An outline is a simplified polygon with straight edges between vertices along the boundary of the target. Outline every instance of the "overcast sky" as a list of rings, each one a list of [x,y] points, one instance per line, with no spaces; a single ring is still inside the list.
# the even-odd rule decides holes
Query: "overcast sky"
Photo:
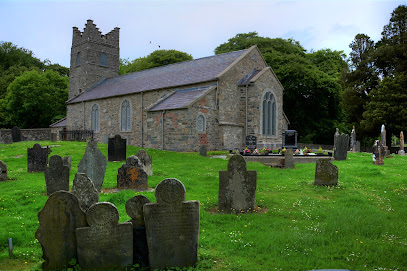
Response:
[[[53,63],[58,63],[69,68],[70,49],[72,41],[72,27],[76,25],[82,32],[87,19],[92,19],[104,35],[116,27],[120,27],[120,50],[121,58],[133,59],[145,56],[158,49],[173,49],[189,53],[196,59],[212,55],[217,46],[238,34],[256,31],[261,36],[275,38],[292,38],[298,41],[307,51],[327,48],[344,51],[347,55],[350,51],[349,46],[357,33],[366,33],[376,42],[380,39],[383,26],[388,23],[392,12],[398,5],[407,4],[407,0],[402,1],[390,0],[322,0],[318,1],[298,0],[285,1],[265,0],[118,0],[91,1],[72,0],[0,0],[0,41],[8,41],[32,51],[41,60],[48,59]]]

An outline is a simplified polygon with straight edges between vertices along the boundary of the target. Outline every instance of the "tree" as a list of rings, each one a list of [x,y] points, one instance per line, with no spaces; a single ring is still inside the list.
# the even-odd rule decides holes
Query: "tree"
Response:
[[[138,58],[132,61],[126,60],[121,60],[120,65],[120,74],[125,74],[133,72],[171,64],[184,61],[193,60],[192,56],[186,53],[174,50],[156,50],[146,57]]]
[[[47,70],[45,72],[31,71],[27,71],[17,78],[9,85],[6,99],[1,102],[6,106],[8,117],[7,122],[12,126],[17,125],[21,128],[31,128],[48,127],[57,118],[62,118],[66,112],[65,102],[68,97],[68,79],[53,71]]]

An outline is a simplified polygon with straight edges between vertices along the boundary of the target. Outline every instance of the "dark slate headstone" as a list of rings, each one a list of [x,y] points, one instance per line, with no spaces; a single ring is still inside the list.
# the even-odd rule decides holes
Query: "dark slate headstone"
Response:
[[[201,145],[199,150],[199,154],[202,156],[206,157],[207,155],[207,146],[205,145]]]
[[[0,160],[0,181],[6,181],[8,179],[7,174],[7,166],[4,162]]]
[[[148,154],[146,150],[142,149],[138,151],[136,155],[139,159],[142,165],[144,170],[147,174],[148,176],[152,176],[153,175],[152,162],[152,157]]]
[[[354,147],[354,151],[356,152],[360,152],[360,141],[356,141]]]
[[[5,145],[6,144],[12,144],[13,140],[12,142],[12,138],[11,135],[5,135],[3,139]]]
[[[285,155],[285,163],[284,168],[289,168],[293,169],[294,167],[294,159],[292,149],[288,148],[289,149],[286,149],[285,153],[284,157]]]
[[[257,137],[253,135],[247,135],[245,138],[245,147],[246,147],[250,150],[252,151],[256,149],[257,147]]]
[[[49,270],[62,269],[69,266],[69,262],[73,259],[77,259],[77,241],[75,233],[76,228],[87,226],[86,216],[79,206],[78,199],[71,193],[64,191],[59,191],[52,194],[48,199],[43,209],[38,213],[39,227],[35,235],[42,247],[44,261],[43,266],[43,270]]]
[[[19,128],[20,127],[15,126],[11,129],[12,141],[15,142],[20,142],[21,140],[21,132]]]
[[[133,231],[132,224],[128,222],[119,223],[119,213],[117,209],[112,203],[106,202],[100,202],[92,205],[87,211],[86,216],[89,226],[76,229],[77,244],[78,262],[82,270],[112,270],[123,269],[127,266],[132,265],[133,257]]]
[[[240,213],[253,211],[255,206],[255,197],[257,181],[257,171],[247,171],[246,163],[244,159],[241,155],[234,155],[230,158],[227,171],[219,171],[219,183],[218,206],[218,211],[225,213]]]
[[[334,159],[337,160],[346,160],[347,156],[347,152],[349,148],[349,135],[347,134],[342,134],[338,136],[337,136],[335,148],[334,153]]]
[[[376,165],[384,165],[385,148],[381,143],[379,140],[376,140],[374,145],[373,146],[373,163]]]
[[[122,161],[126,160],[126,139],[122,139],[120,135],[116,135],[114,138],[109,138],[108,141],[108,161]]]
[[[47,166],[48,160],[48,155],[50,151],[49,147],[45,148],[42,148],[40,144],[36,143],[37,144],[34,144],[33,148],[27,148],[27,164],[28,172],[43,172]]]
[[[150,269],[160,269],[166,267],[177,267],[181,268],[194,265],[197,261],[199,236],[200,210],[200,206],[199,201],[185,201],[185,187],[178,179],[165,179],[157,185],[155,192],[157,203],[148,203],[144,205],[144,217],[146,228],[150,265]]]
[[[65,156],[67,157],[62,157],[64,166],[67,166],[69,169],[70,171],[72,167],[72,156]]]
[[[81,208],[86,212],[92,204],[97,203],[99,199],[99,195],[98,192],[93,183],[85,174],[81,173],[77,173],[73,181],[72,189],[71,193],[75,195],[78,198],[79,202]]]
[[[284,148],[297,148],[297,142],[298,134],[296,130],[285,130],[283,133],[283,144],[282,144]]]
[[[70,172],[68,167],[63,165],[63,161],[61,157],[57,155],[52,155],[49,160],[49,166],[45,169],[44,174],[46,183],[47,195],[50,195],[55,192],[61,190],[65,191],[69,191],[69,176]]]
[[[143,207],[146,203],[150,203],[150,200],[146,197],[142,195],[137,195],[127,201],[125,206],[127,214],[132,219],[127,222],[131,222],[133,226],[133,264],[138,264],[145,267],[149,265],[148,254],[148,248],[147,241],[145,224],[144,219]]]
[[[57,140],[57,133],[51,133],[50,138],[51,142],[56,142]]]
[[[83,157],[78,166],[78,173],[82,173],[86,174],[86,176],[90,178],[94,184],[96,189],[100,192],[104,179],[106,168],[107,163],[106,158],[102,153],[97,147],[97,142],[93,140],[89,141]]]
[[[122,189],[135,189],[138,191],[143,191],[148,189],[148,177],[147,173],[143,169],[143,167],[138,157],[136,156],[131,156],[126,160],[126,164],[124,164],[118,169],[117,180],[117,188]]]
[[[316,165],[315,176],[314,185],[325,186],[334,186],[338,184],[338,167],[332,164],[330,159],[320,159],[316,161]]]

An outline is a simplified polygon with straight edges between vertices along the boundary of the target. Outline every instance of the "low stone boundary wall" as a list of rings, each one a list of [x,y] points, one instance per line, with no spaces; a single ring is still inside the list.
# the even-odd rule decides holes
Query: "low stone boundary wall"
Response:
[[[51,136],[51,128],[39,128],[37,129],[20,129],[22,142],[23,141],[41,141],[50,140]],[[4,137],[6,136],[10,136],[11,138],[11,129],[1,129],[0,132],[0,142],[4,142]]]

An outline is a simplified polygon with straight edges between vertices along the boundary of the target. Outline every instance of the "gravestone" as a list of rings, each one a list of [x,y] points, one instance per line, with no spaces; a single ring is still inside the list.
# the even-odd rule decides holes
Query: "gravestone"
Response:
[[[201,145],[199,150],[199,154],[202,156],[206,157],[207,155],[207,146],[205,145]]]
[[[72,259],[77,259],[77,241],[75,233],[76,228],[87,226],[86,216],[79,206],[78,199],[71,193],[64,191],[59,191],[52,194],[48,199],[43,209],[38,213],[39,227],[35,235],[35,236],[41,245],[45,262],[43,264],[43,270],[49,270],[62,269],[70,266],[69,263]]]
[[[3,139],[5,145],[6,144],[12,144],[13,140],[12,142],[12,138],[11,135],[5,135]]]
[[[138,264],[144,267],[149,266],[148,253],[148,248],[147,241],[145,224],[144,219],[143,207],[146,203],[150,203],[150,200],[146,197],[142,195],[136,195],[127,201],[125,206],[126,212],[131,219],[127,222],[131,222],[133,226],[133,264]]]
[[[20,127],[14,126],[11,130],[12,141],[15,142],[20,142],[21,140],[21,132],[19,128]]]
[[[148,176],[152,176],[153,175],[152,162],[152,157],[149,155],[148,154],[146,150],[142,149],[140,149],[137,153],[136,155],[139,159],[142,165],[144,170],[147,174]]]
[[[99,195],[97,190],[94,185],[94,184],[85,174],[81,173],[77,173],[73,181],[72,190],[72,194],[73,194],[78,198],[79,202],[81,208],[86,212],[92,204],[97,203],[99,199]]]
[[[356,141],[355,144],[354,148],[355,152],[360,152],[360,141]]]
[[[138,191],[143,191],[148,189],[148,177],[147,173],[143,169],[142,164],[137,156],[131,156],[125,161],[127,162],[121,166],[118,170],[117,179],[117,188],[122,189],[134,189]]]
[[[92,205],[88,210],[86,214],[86,218],[90,227],[81,227],[76,229],[78,262],[82,270],[110,270],[123,269],[127,266],[132,265],[133,255],[133,233],[132,224],[128,222],[119,223],[119,213],[116,207],[112,203],[106,202],[100,202]]]
[[[234,213],[250,212],[254,210],[255,204],[255,199],[257,176],[257,171],[247,171],[246,163],[244,159],[241,155],[233,155],[228,162],[228,171],[219,171],[219,183],[218,206],[218,211],[225,213],[229,213],[236,212]]]
[[[356,137],[355,126],[353,126],[353,128],[351,132],[350,146],[350,150],[353,152],[356,152]]]
[[[347,156],[347,152],[349,148],[349,135],[347,134],[342,134],[338,136],[337,136],[334,154],[334,159],[337,160],[346,160]]]
[[[298,134],[296,130],[285,130],[283,133],[283,148],[297,148],[297,140]]]
[[[319,159],[316,161],[316,165],[315,176],[314,185],[325,186],[334,186],[338,184],[338,167],[332,164],[330,159]]]
[[[114,138],[109,138],[108,141],[108,161],[122,161],[126,160],[126,139],[122,139],[120,135],[116,135]]]
[[[334,151],[336,148],[336,143],[337,137],[341,134],[339,132],[339,128],[336,128],[336,131],[334,135]]]
[[[57,140],[57,133],[51,133],[50,137],[51,141],[52,142],[56,142]]]
[[[155,190],[155,196],[158,203],[149,203],[145,204],[143,209],[146,228],[150,265],[150,269],[160,269],[166,267],[176,267],[181,268],[194,265],[197,261],[199,236],[200,210],[200,206],[199,201],[185,201],[185,195],[186,193],[184,185],[178,179],[165,179],[158,184]]]
[[[8,179],[7,174],[7,166],[4,162],[0,160],[0,181],[6,181]]]
[[[247,135],[245,138],[245,145],[248,149],[252,151],[256,149],[257,147],[257,137],[253,135]]]
[[[50,195],[55,192],[61,190],[65,191],[69,191],[69,177],[70,171],[67,166],[63,165],[63,161],[61,157],[57,155],[52,155],[49,160],[49,166],[45,168],[44,174],[46,183],[47,195]]]
[[[86,176],[90,178],[94,184],[96,189],[100,192],[104,179],[106,168],[107,163],[106,158],[102,153],[97,147],[97,142],[93,140],[89,141],[83,157],[78,166],[78,173],[82,173],[86,174]]]
[[[63,161],[63,165],[68,167],[70,171],[72,167],[72,156],[65,156],[67,157],[62,157]]]
[[[373,163],[376,165],[384,165],[385,148],[384,147],[379,140],[376,140],[374,145],[373,146]]]
[[[386,143],[386,131],[384,123],[381,127],[381,145],[383,146],[387,146]]]
[[[48,163],[48,154],[51,152],[49,148],[50,147],[42,148],[40,144],[36,143],[37,144],[34,144],[33,148],[27,148],[27,164],[28,172],[41,172],[45,171],[46,168]]]
[[[402,130],[400,133],[400,150],[403,150],[404,152],[404,135]]]
[[[290,149],[286,149],[284,156],[285,156],[284,163],[284,168],[289,168],[293,169],[294,167],[294,159],[292,149],[288,148]]]

